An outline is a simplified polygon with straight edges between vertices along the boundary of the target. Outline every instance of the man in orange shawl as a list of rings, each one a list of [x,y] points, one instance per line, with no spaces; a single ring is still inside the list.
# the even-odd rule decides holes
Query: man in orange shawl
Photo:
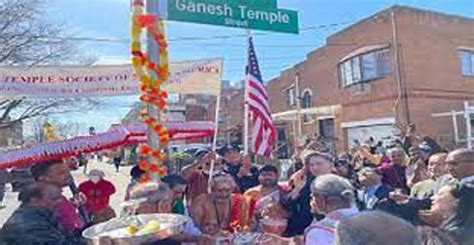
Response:
[[[281,204],[283,190],[278,184],[278,169],[272,165],[265,165],[260,169],[258,178],[260,185],[245,191],[244,196],[249,203],[249,211],[250,215],[248,223],[252,230],[263,230],[260,223],[262,219],[285,220],[288,218],[288,214]]]
[[[212,177],[211,188],[211,194],[202,194],[197,197],[196,198],[191,208],[191,213],[195,221],[202,231],[210,235],[217,235],[221,232],[234,232],[240,228],[244,228],[249,212],[248,204],[243,200],[242,195],[232,193],[236,186],[236,185],[231,175],[225,174],[220,174]]]

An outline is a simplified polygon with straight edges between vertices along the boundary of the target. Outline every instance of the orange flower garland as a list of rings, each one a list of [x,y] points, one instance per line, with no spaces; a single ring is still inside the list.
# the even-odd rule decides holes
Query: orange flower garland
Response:
[[[165,110],[167,102],[167,92],[159,88],[169,78],[167,43],[165,37],[163,20],[154,15],[144,14],[144,7],[143,0],[136,0],[133,2],[132,25],[131,33],[132,39],[131,47],[132,55],[132,65],[136,74],[139,78],[139,87],[141,92],[140,101],[156,108],[158,112]],[[167,158],[166,154],[160,149],[165,149],[170,137],[166,128],[155,117],[151,116],[146,112],[142,112],[140,116],[144,122],[149,126],[158,137],[160,144],[160,148],[154,148],[146,144],[139,145],[139,153],[148,156],[148,160],[140,161],[139,166],[141,169],[162,176],[166,175],[168,169],[163,165]],[[159,47],[159,64],[149,59],[146,53],[142,52],[141,42],[140,38],[143,29],[146,29],[153,36],[153,40],[147,40],[157,42]],[[150,75],[155,73],[158,79],[155,79]]]

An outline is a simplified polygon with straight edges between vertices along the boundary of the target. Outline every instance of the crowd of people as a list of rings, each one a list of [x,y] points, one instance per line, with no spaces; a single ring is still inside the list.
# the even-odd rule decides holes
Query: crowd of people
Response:
[[[138,214],[171,213],[188,217],[183,233],[152,244],[218,244],[215,240],[237,232],[253,232],[265,234],[261,244],[304,244],[308,245],[331,244],[345,245],[372,244],[438,244],[469,245],[474,243],[474,150],[460,149],[448,152],[425,141],[418,145],[395,144],[389,148],[379,144],[356,145],[354,151],[336,156],[318,148],[318,144],[310,143],[297,151],[293,159],[292,173],[288,180],[282,180],[279,167],[272,164],[254,165],[250,156],[244,156],[236,146],[226,146],[215,152],[209,149],[203,149],[195,153],[194,161],[177,173],[171,173],[156,181],[145,181],[147,172],[135,165],[130,172],[131,181],[127,187],[115,186],[113,180],[106,180],[103,171],[93,169],[88,172],[89,179],[79,185],[77,193],[71,198],[66,198],[62,193],[62,189],[71,185],[71,175],[67,164],[62,159],[34,164],[30,170],[36,181],[22,189],[19,194],[20,206],[5,223],[0,232],[0,244],[82,244],[86,242],[81,235],[82,231],[89,226],[110,220],[118,216],[110,204],[110,196],[116,192],[116,188],[126,188],[125,200],[142,200],[134,212]],[[109,238],[103,237],[101,244],[113,244]]]

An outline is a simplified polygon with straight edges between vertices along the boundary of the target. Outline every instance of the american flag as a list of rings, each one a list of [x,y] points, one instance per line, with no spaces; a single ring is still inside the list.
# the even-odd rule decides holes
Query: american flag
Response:
[[[252,131],[253,151],[258,155],[267,156],[267,157],[271,156],[276,134],[271,115],[270,107],[268,101],[268,95],[266,91],[260,71],[253,43],[252,36],[249,40],[248,61],[247,74],[245,79],[247,88],[247,102],[249,106],[249,111],[252,115]]]

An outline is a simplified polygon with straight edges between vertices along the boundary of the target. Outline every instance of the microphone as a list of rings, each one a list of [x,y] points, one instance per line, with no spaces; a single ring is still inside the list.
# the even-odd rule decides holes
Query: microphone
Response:
[[[82,219],[87,225],[90,224],[90,218],[87,211],[83,205],[81,203],[78,208]],[[79,194],[78,188],[77,187],[73,179],[71,178],[69,182],[69,188],[72,193],[74,196],[78,194]]]

